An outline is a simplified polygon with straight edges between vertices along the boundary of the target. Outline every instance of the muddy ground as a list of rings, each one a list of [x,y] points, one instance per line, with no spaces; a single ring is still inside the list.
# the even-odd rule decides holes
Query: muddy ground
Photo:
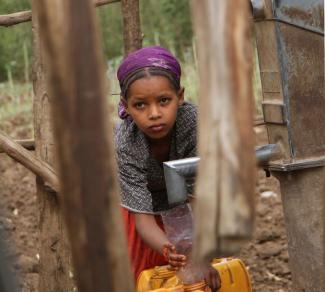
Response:
[[[38,233],[38,216],[37,199],[35,193],[35,177],[23,167],[13,161],[4,154],[0,154],[0,231],[4,232],[8,248],[5,252],[13,264],[13,268],[19,275],[19,284],[23,292],[38,291],[38,254],[39,250]],[[253,239],[245,249],[241,252],[240,256],[247,265],[251,275],[254,291],[270,292],[275,291],[290,291],[291,278],[288,261],[287,243],[286,239],[279,186],[275,179],[266,177],[264,171],[260,170],[258,174],[258,181],[256,195],[257,208],[256,227]],[[260,126],[257,131],[259,144],[266,142],[265,130]],[[25,138],[26,133],[22,130],[21,132],[9,133],[15,137]],[[19,121],[13,128],[17,129],[21,126]]]

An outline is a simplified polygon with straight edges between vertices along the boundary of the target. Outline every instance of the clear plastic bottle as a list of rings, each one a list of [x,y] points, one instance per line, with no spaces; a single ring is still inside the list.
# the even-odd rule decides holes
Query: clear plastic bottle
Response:
[[[191,208],[189,204],[182,204],[166,211],[162,212],[161,216],[163,221],[166,234],[170,242],[175,246],[178,253],[186,255],[186,256],[190,254],[192,248],[193,228],[193,221],[192,212]]]
[[[201,268],[193,264],[190,259],[190,255],[192,250],[193,238],[193,216],[190,204],[183,204],[175,207],[169,210],[162,212],[161,216],[163,221],[166,234],[170,242],[176,247],[176,251],[180,254],[185,255],[188,259],[186,266],[182,268],[177,272],[177,276],[181,279],[184,284],[191,284],[202,281],[203,275]]]

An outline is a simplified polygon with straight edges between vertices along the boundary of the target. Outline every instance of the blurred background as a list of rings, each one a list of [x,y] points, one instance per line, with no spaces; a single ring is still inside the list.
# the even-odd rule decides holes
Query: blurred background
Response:
[[[32,120],[32,37],[31,21],[10,27],[0,27],[0,130],[20,139],[33,137]],[[197,102],[198,90],[198,83],[195,42],[193,36],[189,3],[189,0],[140,0],[141,26],[143,37],[143,46],[160,45],[167,47],[176,55],[181,62],[183,71],[182,82],[186,89],[186,99],[193,102]],[[123,56],[123,41],[121,8],[119,3],[101,6],[96,9],[101,27],[104,55],[107,61],[107,76],[110,86],[108,101],[114,106],[119,98],[119,90],[117,81],[115,76],[117,68]],[[28,0],[0,0],[0,14],[7,14],[25,10],[30,10],[31,6]],[[260,112],[259,105],[261,98],[261,91],[255,51],[254,74],[253,82],[254,88],[254,96],[257,103],[257,116]],[[116,111],[112,116],[116,121]]]

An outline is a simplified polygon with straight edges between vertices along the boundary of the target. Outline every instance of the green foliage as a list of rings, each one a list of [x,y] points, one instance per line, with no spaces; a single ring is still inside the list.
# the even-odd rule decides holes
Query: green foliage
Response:
[[[142,31],[144,34],[144,46],[149,45],[158,44],[167,47],[175,53],[179,57],[183,60],[183,51],[192,46],[192,29],[189,4],[189,0],[141,0],[141,17]]]
[[[192,42],[192,33],[189,4],[189,0],[140,0],[141,27],[144,35],[143,46],[159,44],[167,47],[173,51],[177,56],[184,60],[184,52],[191,48]],[[32,40],[31,23],[24,23],[10,27],[0,27],[0,82],[10,79],[10,74],[14,80],[23,80],[28,79],[26,75],[26,70],[28,70],[28,64],[32,58]],[[123,34],[122,19],[120,3],[106,5],[96,9],[99,19],[102,33],[103,47],[104,53],[107,59],[112,59],[123,55]],[[28,0],[0,0],[0,14],[12,13],[31,9],[30,4]]]
[[[10,27],[0,27],[0,81],[9,80],[11,75],[13,79],[26,79],[25,72],[28,67],[26,63],[32,54],[32,40],[31,23],[24,23],[19,25]],[[28,0],[0,0],[0,14],[7,14],[31,9]],[[28,59],[23,58],[27,50]]]
[[[107,59],[111,59],[115,57],[123,55],[123,30],[121,10],[120,3],[113,4],[107,5],[97,8],[97,13],[99,17],[101,32],[102,30],[102,40],[104,53]]]
[[[140,0],[140,13],[141,29],[144,36],[143,43],[144,46],[159,44],[169,48],[181,58],[183,58],[183,51],[192,46],[192,30],[189,3],[189,0]],[[107,58],[111,59],[115,57],[123,55],[123,29],[120,3],[104,6],[98,9],[98,14],[100,19],[104,51]]]
[[[6,14],[18,12],[31,9],[30,2],[29,0],[1,0],[0,5],[0,13],[2,14]]]

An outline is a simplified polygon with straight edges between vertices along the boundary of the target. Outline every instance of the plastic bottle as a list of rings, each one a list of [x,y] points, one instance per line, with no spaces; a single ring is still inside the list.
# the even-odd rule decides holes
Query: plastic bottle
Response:
[[[166,234],[170,242],[175,246],[178,253],[186,255],[186,256],[190,254],[192,248],[193,228],[193,223],[192,212],[191,208],[189,204],[182,204],[166,211],[162,212],[161,216],[163,221]]]
[[[193,217],[191,207],[189,204],[183,204],[175,207],[169,210],[162,212],[161,216],[163,221],[166,234],[170,242],[176,247],[176,251],[180,254],[184,255],[189,259],[192,248],[193,240]],[[184,284],[191,284],[196,283],[202,281],[203,277],[202,269],[195,265],[189,260],[186,265],[177,272],[177,276],[181,279]]]

